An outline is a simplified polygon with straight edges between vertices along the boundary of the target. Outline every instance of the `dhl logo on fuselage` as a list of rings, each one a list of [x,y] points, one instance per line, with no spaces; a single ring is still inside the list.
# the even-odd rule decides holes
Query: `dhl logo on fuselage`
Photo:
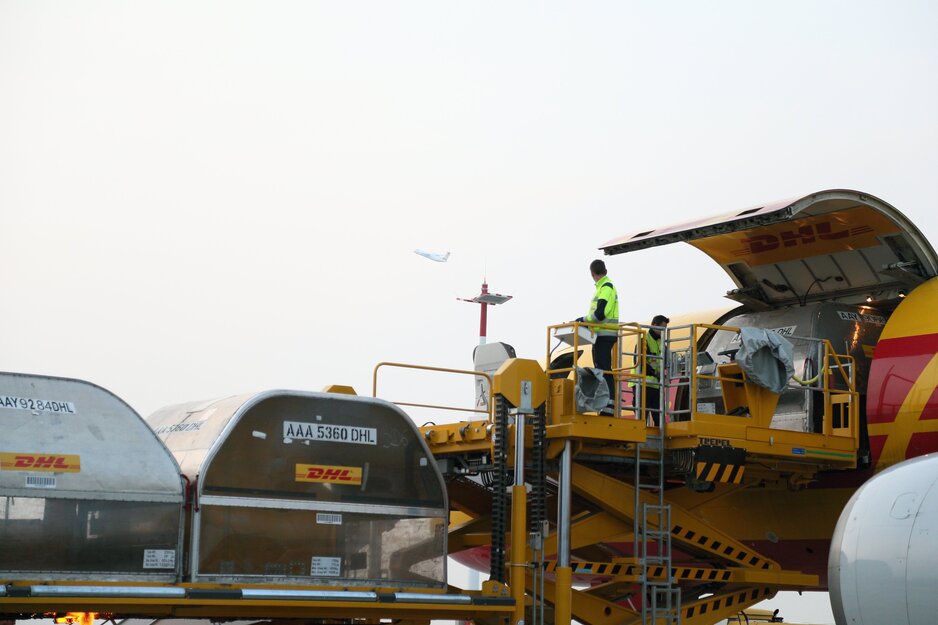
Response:
[[[33,471],[65,473],[80,472],[80,455],[67,455],[32,453],[0,453],[0,470],[7,471]]]
[[[300,464],[296,464],[295,480],[299,482],[328,483],[334,484],[357,485],[361,485],[362,481],[362,469],[358,467]]]

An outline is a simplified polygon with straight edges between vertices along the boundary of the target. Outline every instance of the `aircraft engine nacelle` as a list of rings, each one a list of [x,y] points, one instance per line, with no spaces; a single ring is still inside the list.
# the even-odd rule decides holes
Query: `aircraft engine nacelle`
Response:
[[[882,472],[864,484],[850,500],[841,515],[832,539],[828,575],[831,604],[837,625],[870,625],[882,623],[917,625],[932,625],[938,613],[938,515],[938,454],[931,454],[902,462]]]

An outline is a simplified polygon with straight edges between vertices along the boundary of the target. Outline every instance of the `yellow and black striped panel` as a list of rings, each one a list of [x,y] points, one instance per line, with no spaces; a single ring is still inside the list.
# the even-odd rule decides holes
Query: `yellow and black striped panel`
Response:
[[[738,565],[767,570],[771,568],[771,563],[757,553],[735,548],[731,545],[725,545],[721,542],[696,531],[675,524],[671,532],[674,538],[687,545],[700,547],[718,555],[722,558]]]
[[[699,481],[730,483],[737,484],[741,483],[745,469],[744,465],[723,464],[710,462],[696,462],[696,476]]]
[[[704,549],[718,556],[732,565],[769,571],[772,567],[771,563],[757,552],[738,548],[733,545],[727,545],[700,532],[676,524],[672,530],[672,535],[676,541],[689,546]],[[639,571],[637,565],[630,563],[615,563],[572,561],[570,566],[575,574],[618,577],[638,575]],[[679,579],[715,581],[727,581],[729,573],[727,569],[714,569],[702,567],[674,567],[671,574]],[[552,573],[556,567],[556,561],[552,560],[545,563],[546,573]],[[652,571],[652,577],[660,577]],[[726,572],[726,577],[721,576]]]
[[[740,484],[745,470],[745,449],[726,446],[702,445],[694,449],[695,465],[695,475],[698,480],[708,482],[718,482]]]
[[[637,581],[641,572],[640,568],[637,564],[623,563],[612,563],[577,561],[572,560],[570,564],[573,574],[583,576],[595,576],[625,578],[632,578],[621,581]],[[702,581],[727,583],[731,581],[734,569],[720,569],[697,567],[679,567],[671,567],[671,576],[678,581]],[[666,579],[665,572],[665,567],[659,566],[649,567],[648,574],[651,579]],[[544,571],[549,574],[555,572],[557,565],[557,560],[550,560],[545,562]]]
[[[573,574],[580,575],[591,576],[590,575],[611,577],[632,576],[637,575],[638,571],[638,567],[634,564],[626,563],[591,562],[574,560],[569,563]],[[544,571],[547,573],[554,573],[557,567],[557,560],[549,560],[544,562]]]
[[[722,620],[763,600],[775,596],[771,588],[752,588],[721,594],[717,594],[707,598],[682,606],[682,622],[686,625],[695,625],[710,624]]]

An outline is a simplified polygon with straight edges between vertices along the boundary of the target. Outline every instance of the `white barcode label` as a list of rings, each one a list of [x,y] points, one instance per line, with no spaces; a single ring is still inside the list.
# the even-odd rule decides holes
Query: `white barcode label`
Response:
[[[316,513],[316,520],[317,524],[342,525],[342,515],[335,513]]]
[[[42,488],[55,489],[57,486],[57,480],[56,476],[35,476],[27,475],[25,478],[25,487],[30,488]]]

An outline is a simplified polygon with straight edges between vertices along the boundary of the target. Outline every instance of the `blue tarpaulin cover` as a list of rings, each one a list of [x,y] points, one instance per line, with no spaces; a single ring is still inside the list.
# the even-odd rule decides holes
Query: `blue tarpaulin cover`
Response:
[[[758,385],[780,394],[794,373],[792,344],[777,332],[764,329],[745,327],[740,330],[741,346],[736,355],[736,361],[749,379]]]

